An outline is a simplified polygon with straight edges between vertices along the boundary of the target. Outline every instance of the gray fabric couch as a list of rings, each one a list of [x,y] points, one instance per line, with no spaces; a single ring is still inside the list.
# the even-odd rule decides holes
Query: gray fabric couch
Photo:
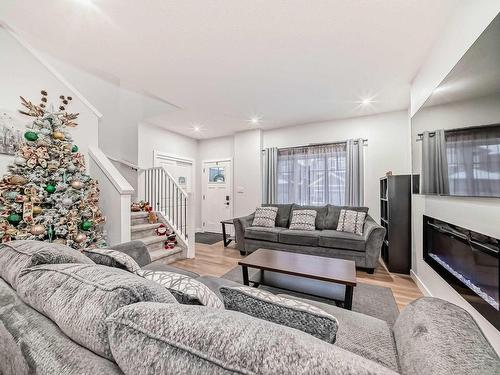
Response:
[[[79,331],[86,332],[85,326],[76,326],[66,334],[56,323],[29,305],[3,277],[5,269],[0,247],[0,369],[1,375],[54,374],[195,374],[382,374],[427,375],[495,374],[500,372],[500,359],[470,315],[464,310],[448,302],[434,298],[424,298],[414,301],[403,310],[392,328],[385,321],[318,302],[306,301],[334,315],[339,322],[336,344],[330,344],[297,330],[258,319],[237,312],[210,309],[198,306],[181,305],[175,302],[133,302],[113,312],[105,319],[108,329],[98,339],[110,341],[111,357],[106,359],[71,338]],[[74,302],[72,289],[78,295],[80,288],[52,289],[37,285],[37,293],[31,297],[47,295],[67,308]],[[56,264],[50,268],[64,270],[65,275],[78,281],[86,278],[80,269],[92,269],[92,264]],[[147,261],[147,250],[139,243],[128,243],[117,248],[142,262]],[[110,267],[96,266],[91,273],[103,271],[102,286],[115,274],[126,279],[139,277],[122,270],[112,272],[106,271]],[[216,291],[222,285],[235,285],[232,281],[189,273]],[[92,314],[98,302],[83,299],[76,309],[86,314]],[[27,282],[30,273],[48,265],[40,265],[21,271],[21,284]],[[185,273],[177,268],[166,265],[165,270]],[[109,289],[110,294],[118,290],[114,287]],[[80,271],[74,277],[72,269]],[[40,296],[39,301],[50,301]],[[131,279],[131,285],[140,281]]]
[[[385,228],[376,223],[368,213],[368,207],[343,207],[330,205],[322,206],[303,206],[295,204],[271,204],[271,206],[279,207],[274,228],[253,227],[254,212],[247,216],[234,219],[236,240],[239,251],[243,254],[250,253],[260,248],[272,249],[335,258],[347,259],[355,261],[357,267],[366,268],[371,274],[377,264],[385,234]],[[336,231],[340,212],[344,208],[367,213],[362,235]],[[315,231],[300,231],[288,229],[293,210],[312,209],[317,211]]]

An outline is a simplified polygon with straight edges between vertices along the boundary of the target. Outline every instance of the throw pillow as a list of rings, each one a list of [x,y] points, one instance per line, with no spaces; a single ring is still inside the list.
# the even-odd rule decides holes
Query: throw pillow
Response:
[[[78,263],[87,264],[94,264],[94,262],[79,251],[62,244],[30,240],[17,240],[8,243],[0,244],[0,277],[9,283],[13,289],[17,289],[17,280],[21,271],[25,268],[43,264]]]
[[[316,219],[317,211],[313,210],[294,210],[292,213],[292,217],[289,229],[293,230],[314,231],[315,229],[315,223]]]
[[[218,309],[224,309],[224,305],[214,292],[210,290],[207,286],[188,276],[172,272],[162,271],[139,270],[136,274],[147,279],[155,282],[169,290],[179,303],[188,304],[195,304]]]
[[[260,374],[264,375],[277,374],[319,374],[396,375],[396,373],[377,363],[325,342],[303,332],[232,311],[197,308],[195,306],[152,303],[138,303],[120,309],[107,319],[109,337],[115,361],[125,374]]]
[[[128,255],[122,252],[114,250],[108,249],[87,249],[83,251],[83,254],[90,258],[94,262],[97,264],[123,269],[128,271],[134,273],[140,269],[140,267],[134,259]]]
[[[74,264],[55,264],[51,265],[43,265],[24,269],[19,276],[17,293],[24,302],[52,320],[69,337],[76,342],[97,354],[113,361],[113,357],[109,344],[105,319],[119,308],[142,301],[178,304],[174,297],[166,289],[155,283],[123,270],[100,265]]]
[[[340,213],[339,219],[337,227],[337,231],[346,232],[362,235],[363,233],[363,228],[366,216],[366,213],[362,212],[342,209]]]
[[[255,214],[252,226],[265,227],[275,227],[275,222],[278,210],[278,207],[267,206],[269,207],[260,207],[256,208]]]
[[[223,295],[225,307],[230,310],[238,311],[255,317],[300,330],[329,343],[334,343],[338,326],[338,322],[335,317],[316,307],[303,302],[282,297],[277,296],[271,293],[256,288],[245,286],[239,286],[237,287],[221,287],[219,292]]]

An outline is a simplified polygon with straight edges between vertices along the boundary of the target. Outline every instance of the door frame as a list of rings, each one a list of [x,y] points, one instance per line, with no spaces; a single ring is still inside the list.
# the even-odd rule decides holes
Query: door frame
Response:
[[[231,175],[230,185],[229,189],[231,194],[230,207],[230,217],[234,216],[234,187],[233,158],[231,157],[224,157],[226,158],[208,159],[202,160],[200,164],[201,169],[200,170],[200,176],[201,176],[200,180],[201,184],[200,188],[201,192],[200,196],[201,208],[201,232],[205,232],[205,229],[203,225],[205,212],[203,195],[205,194],[204,188],[205,186],[205,182],[203,178],[203,170],[206,163],[227,162],[231,163],[230,164],[229,168]]]
[[[159,160],[166,160],[171,161],[182,162],[188,164],[190,164],[191,168],[191,193],[193,198],[195,196],[196,188],[196,163],[195,159],[164,152],[157,150],[153,150],[153,166],[158,168],[159,164]]]

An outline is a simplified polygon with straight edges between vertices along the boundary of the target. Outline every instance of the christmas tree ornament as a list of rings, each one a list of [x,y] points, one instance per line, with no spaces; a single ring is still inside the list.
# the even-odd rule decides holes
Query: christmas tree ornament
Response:
[[[8,183],[14,185],[22,185],[26,184],[27,180],[26,177],[18,175],[8,176],[7,181]]]
[[[67,170],[72,173],[76,171],[76,166],[74,164],[70,164],[67,166]]]
[[[63,135],[65,134],[59,131],[56,131],[52,133],[52,137],[57,140],[64,140],[65,136]]]
[[[75,242],[80,243],[84,242],[87,238],[87,235],[83,233],[79,232],[75,237],[74,240]]]
[[[15,191],[6,191],[2,193],[2,195],[3,197],[8,200],[15,201],[16,198],[19,194],[19,192]]]
[[[7,221],[14,226],[19,224],[21,220],[21,216],[18,214],[16,213],[12,213],[14,214],[10,214],[7,218]]]
[[[63,198],[62,203],[63,206],[68,207],[72,206],[73,202],[74,201],[70,198],[68,197],[64,197],[66,198]]]
[[[33,142],[38,140],[38,134],[36,132],[32,131],[26,131],[24,134],[25,139],[28,141],[29,141]]]
[[[23,157],[21,156],[19,156],[15,158],[14,161],[15,164],[21,166],[25,165],[27,160]]]
[[[31,226],[30,231],[31,234],[36,235],[34,236],[40,235],[45,233],[45,228],[43,225],[39,224]]]
[[[88,220],[86,220],[82,222],[80,227],[82,230],[89,231],[92,227],[92,222]]]
[[[77,145],[73,145],[71,151],[74,153],[78,152],[78,150],[79,150]]]
[[[83,188],[83,183],[79,180],[73,180],[70,185],[74,189],[79,190]]]
[[[33,206],[32,213],[33,211],[33,215],[38,215],[42,213],[43,209],[39,206]]]
[[[46,136],[50,135],[52,133],[51,129],[47,128],[44,128],[40,130],[40,133]]]
[[[56,191],[56,187],[52,184],[48,184],[45,188],[46,191],[50,194],[54,193]]]

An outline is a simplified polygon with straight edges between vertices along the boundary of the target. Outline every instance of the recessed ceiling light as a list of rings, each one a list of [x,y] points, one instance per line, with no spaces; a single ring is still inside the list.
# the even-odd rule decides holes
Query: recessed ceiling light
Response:
[[[201,131],[201,127],[199,125],[195,125],[194,124],[193,129],[195,132],[199,132]]]
[[[260,118],[256,117],[252,117],[250,120],[251,123],[254,124],[254,125],[259,123],[260,122]]]
[[[373,101],[371,98],[364,98],[366,99],[362,99],[361,104],[364,105],[368,105],[374,102]]]

